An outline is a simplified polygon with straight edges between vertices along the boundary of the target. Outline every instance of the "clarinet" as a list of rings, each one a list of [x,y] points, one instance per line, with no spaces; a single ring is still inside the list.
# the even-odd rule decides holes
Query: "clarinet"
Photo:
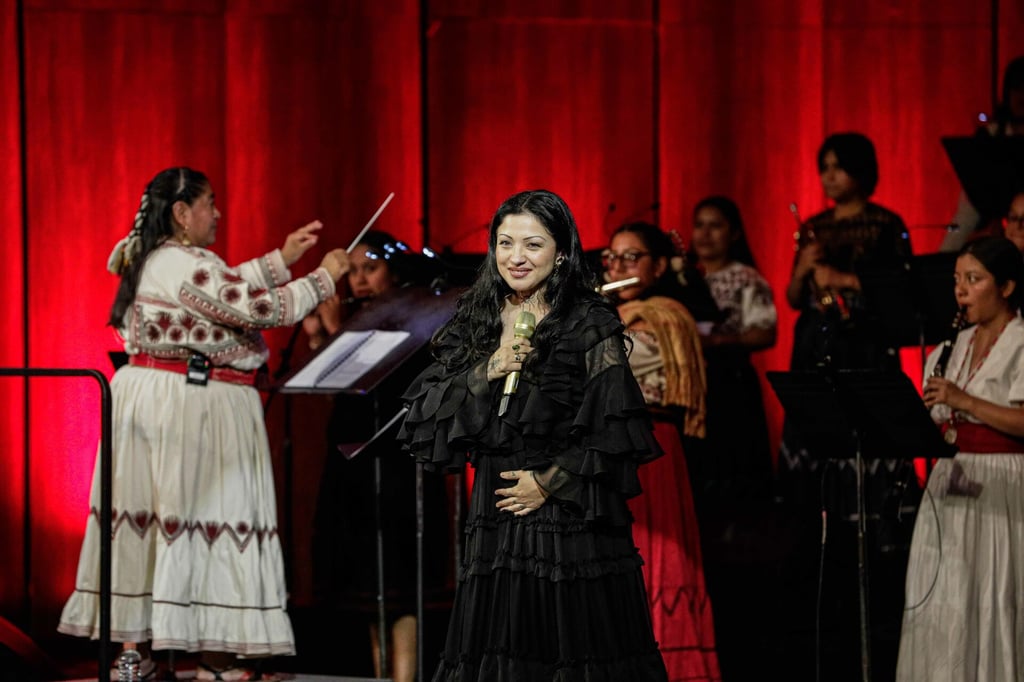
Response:
[[[932,377],[944,377],[951,354],[957,337],[964,325],[965,319],[965,311],[964,307],[959,307],[953,319],[951,333],[950,337],[943,341],[938,359],[934,368],[931,374]]]
[[[828,287],[823,288],[818,287],[812,275],[808,282],[812,295],[822,311],[837,310],[843,320],[849,320],[850,312],[842,295]],[[793,233],[794,243],[794,251],[799,252],[805,245],[818,242],[812,225],[803,221],[800,216],[797,205],[794,201],[788,206],[797,224],[797,230]]]

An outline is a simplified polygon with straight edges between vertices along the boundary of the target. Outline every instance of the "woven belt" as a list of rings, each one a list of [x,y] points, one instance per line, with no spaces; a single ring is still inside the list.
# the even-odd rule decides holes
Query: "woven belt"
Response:
[[[143,367],[178,373],[186,376],[188,370],[188,362],[184,360],[163,360],[144,353],[139,353],[129,356],[129,365]],[[208,378],[218,381],[249,386],[255,386],[257,378],[258,370],[244,371],[226,367],[212,367]]]

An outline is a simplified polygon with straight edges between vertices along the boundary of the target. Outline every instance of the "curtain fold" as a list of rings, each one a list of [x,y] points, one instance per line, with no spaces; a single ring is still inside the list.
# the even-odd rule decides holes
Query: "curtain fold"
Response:
[[[993,37],[989,3],[866,0],[853,6],[814,0],[709,3],[696,0],[429,0],[320,0],[303,4],[277,0],[24,0],[25,51],[17,50],[18,0],[0,0],[0,233],[9,255],[0,276],[5,298],[0,363],[21,365],[27,329],[31,365],[96,367],[112,372],[106,353],[119,345],[105,322],[117,281],[103,270],[110,247],[127,232],[145,183],[163,167],[187,163],[210,174],[224,215],[216,250],[234,262],[279,246],[289,231],[317,217],[326,224],[321,243],[294,268],[298,275],[313,267],[329,246],[346,246],[390,191],[397,196],[377,225],[419,248],[425,223],[432,248],[467,252],[485,249],[485,227],[498,203],[515,191],[544,186],[565,196],[576,215],[586,249],[601,248],[614,227],[629,220],[652,220],[689,236],[692,205],[706,194],[727,194],[739,202],[758,263],[775,290],[780,316],[778,345],[754,357],[759,370],[787,368],[795,317],[783,297],[793,255],[791,202],[807,217],[826,206],[815,166],[817,148],[827,133],[856,129],[875,140],[881,170],[876,200],[904,216],[918,254],[934,248],[954,211],[959,185],[938,140],[971,133],[978,112],[991,110],[991,74],[1015,56],[1014,39],[1024,27],[1024,7],[999,2],[999,28]],[[0,465],[0,543],[12,548],[11,577],[20,569],[22,444],[32,443],[30,478],[34,624],[48,630],[73,581],[98,433],[98,398],[87,382],[33,383],[28,433],[23,430],[21,382],[0,380]],[[312,599],[308,567],[309,525],[323,461],[323,413],[316,398],[296,399],[294,468],[292,596],[299,605]],[[22,600],[20,579],[0,582],[0,610]],[[782,410],[766,387],[773,440],[777,442]],[[290,334],[286,330],[268,334],[275,365]],[[274,449],[281,437],[281,402],[269,416]],[[914,349],[904,353],[907,374],[921,373]],[[17,73],[24,63],[27,90],[20,99]]]
[[[19,75],[20,67],[17,3],[13,0],[0,0],[0,188],[0,232],[5,249],[4,265],[0,269],[0,291],[4,292],[0,311],[0,367],[23,367],[25,359],[23,336],[25,313],[24,305],[25,283],[22,256],[24,252],[23,211],[22,145]],[[25,493],[23,485],[26,438],[24,426],[25,404],[24,379],[0,377],[0,466],[5,474],[0,477],[0,547],[5,548],[4,580],[0,580],[0,615],[11,618],[22,615],[24,576],[23,563]]]

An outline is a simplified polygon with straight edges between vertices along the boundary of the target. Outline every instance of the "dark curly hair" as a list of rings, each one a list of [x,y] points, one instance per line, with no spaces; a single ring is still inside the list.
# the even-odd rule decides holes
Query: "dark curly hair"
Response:
[[[506,299],[513,291],[499,274],[495,254],[498,228],[509,215],[529,215],[538,221],[555,240],[557,252],[561,259],[545,282],[543,297],[550,310],[537,327],[532,341],[535,351],[527,359],[526,365],[530,366],[544,359],[565,319],[574,308],[587,301],[613,308],[595,290],[597,281],[586,262],[574,217],[563,199],[548,190],[541,189],[521,192],[509,197],[499,206],[490,223],[487,255],[472,286],[458,301],[455,316],[434,335],[433,348],[436,359],[452,372],[461,371],[497,350],[502,332],[501,313]],[[458,330],[457,338],[452,344],[454,330]]]

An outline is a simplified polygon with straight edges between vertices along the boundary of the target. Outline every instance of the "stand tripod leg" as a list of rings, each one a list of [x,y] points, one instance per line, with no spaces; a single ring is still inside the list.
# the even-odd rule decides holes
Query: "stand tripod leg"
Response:
[[[416,586],[417,599],[416,654],[417,658],[416,669],[416,679],[420,681],[423,679],[424,619],[424,584],[423,579],[424,557],[423,545],[424,539],[424,515],[423,464],[417,463],[416,468],[415,486],[416,500],[416,543],[417,563]]]
[[[864,470],[859,438],[857,438],[856,457],[855,461],[856,473],[857,519],[857,542],[858,562],[861,662],[862,678],[863,682],[871,682],[869,606],[868,601],[868,576],[865,538],[866,534],[866,512],[863,486]]]
[[[376,548],[378,624],[378,658],[380,675],[384,678],[388,677],[389,672],[388,641],[388,634],[384,595],[385,591],[384,565],[383,511],[381,506],[382,492],[382,466],[380,457],[374,456],[374,509],[376,525]],[[379,421],[380,407],[375,393],[374,398],[374,414],[378,416],[375,430],[379,430]]]

